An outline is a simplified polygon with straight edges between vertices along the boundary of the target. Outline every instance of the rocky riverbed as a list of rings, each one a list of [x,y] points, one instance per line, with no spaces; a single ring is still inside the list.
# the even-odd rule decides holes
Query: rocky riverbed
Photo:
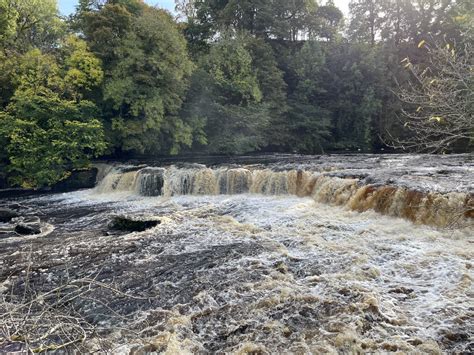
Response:
[[[472,284],[474,255],[472,225],[444,228],[412,222],[408,219],[383,215],[371,207],[360,212],[333,200],[289,193],[279,175],[278,179],[257,180],[274,186],[255,192],[251,188],[238,194],[161,194],[157,196],[144,196],[131,189],[97,189],[3,200],[3,205],[19,214],[0,226],[0,352],[16,352],[58,350],[89,352],[138,353],[153,352],[173,354],[180,353],[331,353],[372,352],[473,353],[474,322]],[[355,183],[365,178],[343,169],[313,167],[313,172],[325,171],[338,176],[325,176]],[[263,165],[230,167],[257,171],[290,171],[292,162],[268,162]],[[23,221],[32,221],[34,215],[40,218],[40,233],[24,235],[13,229]],[[457,190],[448,193],[469,193],[465,186],[470,174],[464,174]],[[441,189],[448,185],[434,173],[430,176]],[[341,186],[326,192],[346,196]],[[453,170],[464,171],[466,166],[454,166]],[[223,167],[213,166],[213,172]],[[237,179],[238,186],[246,185]]]

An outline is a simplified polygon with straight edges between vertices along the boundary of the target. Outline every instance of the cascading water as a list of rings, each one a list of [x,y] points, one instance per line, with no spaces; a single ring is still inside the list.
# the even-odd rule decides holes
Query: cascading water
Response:
[[[136,187],[133,189],[143,196],[161,196],[164,182],[164,174],[165,170],[161,168],[146,168],[139,171],[135,183]]]
[[[103,352],[123,354],[152,352],[170,354],[213,353],[239,354],[412,353],[416,354],[473,353],[472,296],[474,261],[472,218],[472,166],[468,157],[357,156],[321,157],[295,163],[297,156],[273,164],[245,163],[226,165],[177,164],[157,167],[145,165],[101,166],[99,181],[95,189],[2,201],[26,216],[35,214],[51,227],[37,235],[22,238],[14,232],[3,234],[9,225],[0,224],[0,316],[0,353],[24,351],[22,339],[34,330],[41,341],[77,340],[69,350],[82,353]],[[148,227],[131,232],[111,228],[111,221],[147,222]],[[22,332],[12,332],[12,317]],[[5,328],[13,335],[8,338],[2,332]]]
[[[318,202],[346,207],[359,212],[374,210],[379,213],[408,219],[412,222],[440,226],[447,226],[452,223],[471,223],[471,217],[474,201],[472,194],[458,192],[438,193],[423,192],[393,185],[364,185],[361,180],[353,178],[340,178],[319,173],[300,170],[277,171],[266,169],[248,167],[230,168],[220,167],[212,169],[202,165],[180,168],[173,166],[165,168],[143,167],[120,167],[112,169],[95,188],[97,194],[126,193],[142,196],[162,196],[197,195],[242,194],[247,193],[269,195],[285,195],[310,196]]]

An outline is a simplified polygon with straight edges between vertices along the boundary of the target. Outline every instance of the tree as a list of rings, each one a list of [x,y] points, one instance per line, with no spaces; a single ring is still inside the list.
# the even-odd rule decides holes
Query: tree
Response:
[[[330,122],[329,117],[330,113],[320,105],[321,94],[324,92],[321,81],[326,59],[325,54],[320,43],[313,41],[308,41],[303,46],[299,52],[297,52],[291,65],[297,79],[294,91],[290,93],[288,102],[289,106],[287,122],[285,127],[289,136],[285,139],[287,148],[297,152],[308,153],[321,153],[327,145],[329,134]]]
[[[151,7],[138,0],[109,0],[102,6],[97,6],[85,0],[74,20],[75,26],[83,31],[86,40],[95,54],[102,59],[105,78],[102,90],[96,99],[100,106],[109,132],[108,138],[115,153],[141,154],[146,153],[177,154],[183,146],[189,146],[193,143],[195,127],[198,131],[199,123],[189,121],[178,116],[186,93],[193,66],[188,56],[186,41],[180,30],[168,12]]]
[[[326,65],[321,78],[323,92],[320,99],[321,106],[331,112],[331,119],[333,148],[355,150],[359,149],[370,150],[372,146],[374,134],[373,129],[381,114],[383,114],[381,97],[383,90],[384,75],[378,49],[372,47],[368,44],[353,44],[341,42],[332,44],[327,48]]]
[[[105,149],[104,136],[101,122],[95,118],[98,113],[95,104],[81,97],[94,86],[100,83],[102,76],[98,60],[92,57],[82,41],[71,37],[65,40],[63,59],[58,61],[53,55],[44,54],[38,49],[31,50],[21,57],[13,82],[16,88],[10,102],[5,111],[0,113],[0,134],[6,142],[6,151],[8,159],[8,171],[12,183],[27,188],[34,188],[50,185],[67,177],[72,169],[88,167],[90,158],[102,153]]]
[[[183,111],[185,117],[192,117],[200,122],[205,122],[205,131],[207,138],[206,151],[214,153],[237,154],[256,150],[265,145],[265,133],[269,123],[271,104],[263,102],[264,96],[276,98],[278,94],[269,88],[270,82],[265,83],[265,90],[263,94],[259,81],[263,74],[258,64],[253,61],[250,48],[257,50],[251,37],[241,33],[235,37],[226,33],[217,42],[211,45],[209,55],[201,59],[197,69],[193,76],[191,87]],[[271,63],[272,57],[260,58],[267,63]],[[274,82],[278,82],[278,72],[276,78]]]
[[[4,108],[8,103],[14,91],[15,86],[12,80],[18,63],[21,59],[20,57],[27,52],[35,48],[39,48],[44,52],[54,52],[58,46],[60,39],[64,34],[65,27],[63,22],[60,20],[55,0],[0,0],[0,109]]]
[[[25,53],[34,48],[39,48],[44,51],[49,51],[53,49],[64,30],[64,23],[59,19],[56,0],[0,0],[0,46],[2,50],[10,55],[21,53]]]
[[[428,65],[414,65],[407,56],[402,62],[412,76],[412,80],[409,86],[400,86],[398,96],[404,104],[403,114],[404,126],[410,134],[402,139],[393,139],[391,143],[394,147],[410,150],[416,150],[434,153],[452,150],[456,144],[464,144],[464,148],[474,142],[474,71],[472,46],[467,45],[461,50],[456,50],[450,43],[442,46],[436,44],[428,45],[424,40],[420,42],[419,47],[424,47],[429,58]]]
[[[318,25],[316,25],[317,30],[315,34],[317,37],[325,39],[328,41],[332,41],[336,37],[339,30],[343,21],[343,13],[336,7],[332,1],[328,1],[326,5],[318,7],[315,13]]]
[[[73,17],[72,27],[76,30],[82,32],[89,46],[94,54],[102,61],[104,70],[107,72],[117,59],[117,49],[131,28],[134,17],[139,15],[139,10],[132,7],[136,13],[130,12],[129,8],[115,1],[107,1],[103,7],[92,4],[89,0],[85,0],[81,2],[77,12]],[[130,2],[138,2],[135,0],[130,0]]]
[[[112,117],[111,121],[114,143],[119,150],[139,153],[150,152],[167,152],[177,153],[181,145],[192,145],[192,127],[177,116],[187,89],[188,82],[193,66],[187,55],[185,40],[178,30],[167,12],[146,6],[139,17],[134,18],[130,29],[123,38],[115,51],[116,59],[110,69],[104,87],[104,104],[109,106]]]
[[[336,14],[333,7],[328,6],[327,11],[317,12],[318,6],[316,0],[277,0],[273,1],[263,0],[204,0],[202,1],[178,1],[178,9],[188,17],[188,24],[193,26],[192,34],[201,31],[207,39],[211,38],[215,35],[226,31],[247,32],[259,38],[297,41],[310,34],[314,34],[321,29],[321,17],[326,23],[326,30],[328,29],[327,25],[332,23],[340,14]],[[194,11],[189,7],[194,6]]]
[[[382,5],[382,1],[372,0],[352,0],[349,5],[351,16],[351,20],[349,30],[352,40],[358,40],[364,42],[369,43],[373,46],[375,43],[376,39],[380,32],[383,20],[381,16]]]

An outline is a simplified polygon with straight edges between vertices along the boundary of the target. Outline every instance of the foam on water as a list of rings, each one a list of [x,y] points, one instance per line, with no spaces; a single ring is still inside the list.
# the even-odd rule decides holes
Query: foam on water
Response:
[[[196,353],[273,354],[393,352],[410,353],[469,353],[473,351],[473,262],[474,258],[472,220],[465,212],[473,200],[468,191],[418,191],[405,185],[369,183],[358,176],[337,176],[307,169],[275,169],[259,166],[210,167],[195,165],[161,168],[129,166],[109,169],[96,189],[24,199],[23,205],[39,209],[55,229],[39,241],[49,258],[70,263],[66,271],[94,274],[86,266],[104,276],[102,282],[112,282],[124,293],[146,298],[146,302],[119,302],[114,298],[105,300],[122,317],[115,317],[99,304],[78,304],[76,310],[90,316],[100,314],[99,326],[111,329],[107,339],[116,346],[113,352],[125,352],[146,342],[148,351],[175,354]],[[162,223],[146,231],[123,234],[109,234],[106,225],[115,215],[127,215],[136,218],[158,218]],[[7,250],[27,249],[28,240],[0,238],[0,248]],[[403,168],[411,158],[396,156],[381,163]],[[453,229],[438,228],[451,224],[454,215],[466,222]],[[139,343],[120,329],[131,329],[143,336]],[[47,238],[53,238],[56,244],[48,245]],[[41,287],[48,282],[38,276]],[[57,255],[70,255],[66,262]],[[48,271],[54,274],[59,262]]]
[[[382,214],[405,218],[415,223],[433,225],[444,227],[452,225],[473,225],[472,220],[474,216],[474,196],[467,192],[448,191],[443,193],[418,189],[412,189],[394,184],[368,184],[357,178],[331,176],[323,173],[300,170],[284,170],[280,171],[251,167],[220,167],[212,169],[201,165],[196,166],[179,168],[172,166],[165,168],[135,167],[125,167],[112,169],[103,179],[93,191],[100,196],[113,194],[119,194],[125,199],[133,195],[170,197],[180,195],[209,195],[253,193],[251,194],[312,196],[315,201],[333,205],[340,205],[359,212],[374,210]]]
[[[161,255],[145,252],[135,263],[142,266],[157,263],[163,255],[174,258],[184,257],[182,270],[170,280],[157,278],[155,288],[189,289],[186,297],[179,294],[166,300],[169,314],[158,317],[161,331],[149,340],[156,348],[169,352],[223,351],[237,354],[251,351],[308,353],[373,351],[436,352],[469,349],[468,340],[472,333],[472,262],[474,258],[472,229],[461,229],[453,231],[439,230],[400,219],[380,215],[370,209],[361,213],[324,203],[326,192],[317,192],[323,204],[312,198],[287,195],[269,196],[251,194],[231,195],[152,197],[131,196],[126,201],[119,195],[102,198],[88,191],[36,199],[67,208],[108,205],[101,216],[78,218],[75,223],[85,225],[89,223],[88,218],[99,219],[118,213],[132,214],[138,216],[161,216],[164,222],[151,230],[122,236],[124,242],[143,239],[158,240],[164,235],[170,241],[160,246]],[[216,258],[211,269],[185,269],[190,256],[207,254],[211,248],[224,248],[228,253]],[[339,193],[343,202],[348,199],[346,192],[352,183],[344,182],[330,188],[331,194]],[[138,312],[134,319],[147,318],[163,309]],[[254,251],[231,250],[235,246],[254,245]]]

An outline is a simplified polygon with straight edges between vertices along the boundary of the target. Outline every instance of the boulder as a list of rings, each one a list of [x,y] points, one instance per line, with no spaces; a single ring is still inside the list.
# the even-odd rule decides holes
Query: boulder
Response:
[[[109,222],[108,227],[111,230],[126,232],[140,232],[154,227],[161,223],[159,220],[152,220],[154,219],[149,220],[137,219],[125,216],[116,216]]]
[[[13,218],[19,217],[19,214],[15,211],[11,209],[7,208],[0,208],[0,222],[6,223],[10,222]]]
[[[25,223],[21,222],[16,225],[15,230],[18,234],[25,235],[29,235],[40,234],[41,232],[41,224],[39,223]]]
[[[87,188],[91,188],[95,187],[98,170],[97,168],[93,168],[86,170],[78,170],[72,171],[71,175],[67,179],[63,180],[52,186],[52,192],[67,192]]]
[[[25,217],[20,217],[13,220],[16,224],[15,229],[14,229],[16,233],[23,235],[30,235],[39,234],[43,231],[41,231],[41,227],[42,225],[39,217],[35,216],[23,216]]]

